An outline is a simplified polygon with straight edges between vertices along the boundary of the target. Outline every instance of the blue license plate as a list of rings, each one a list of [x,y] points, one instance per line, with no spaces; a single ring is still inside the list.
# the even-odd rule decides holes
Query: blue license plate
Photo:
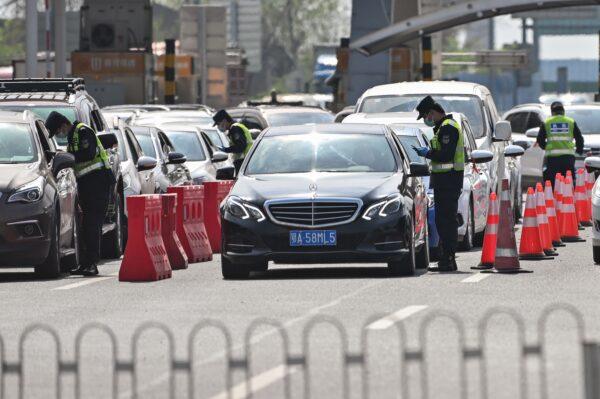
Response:
[[[335,246],[337,243],[337,232],[334,230],[298,230],[294,231],[290,231],[289,238],[291,247],[301,247],[305,246],[309,247],[324,246]]]

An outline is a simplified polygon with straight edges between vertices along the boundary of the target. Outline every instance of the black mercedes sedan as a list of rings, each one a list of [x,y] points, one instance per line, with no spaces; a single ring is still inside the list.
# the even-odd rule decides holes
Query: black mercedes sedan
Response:
[[[386,125],[346,124],[323,124],[268,128],[258,138],[242,167],[237,181],[230,194],[221,205],[222,229],[222,272],[225,279],[248,278],[250,271],[267,271],[268,262],[301,264],[330,263],[386,263],[391,275],[413,275],[416,268],[426,268],[429,262],[427,224],[427,209],[428,201],[421,177],[429,173],[428,166],[420,163],[412,163],[392,131]]]

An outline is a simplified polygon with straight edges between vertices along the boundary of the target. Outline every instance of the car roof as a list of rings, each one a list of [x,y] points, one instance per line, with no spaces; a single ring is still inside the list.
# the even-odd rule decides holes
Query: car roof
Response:
[[[417,120],[417,112],[391,112],[389,113],[375,113],[371,114],[361,113],[350,114],[342,123],[346,124],[349,123],[370,123],[391,125],[408,124],[414,125],[416,124],[425,126],[422,119]],[[461,113],[453,112],[449,112],[448,115],[452,115],[453,119],[460,122],[461,120],[467,118]],[[350,122],[346,122],[347,119]]]
[[[388,84],[375,86],[365,91],[361,97],[379,96],[383,95],[432,94],[430,95],[441,94],[470,95],[479,95],[490,92],[486,87],[476,83],[455,81],[420,81],[418,82],[405,82]]]
[[[310,112],[319,113],[332,114],[328,111],[324,110],[320,108],[299,106],[259,106],[260,109],[266,114],[294,113],[303,113]]]
[[[265,136],[296,135],[315,133],[340,134],[354,134],[358,133],[363,134],[384,135],[388,131],[385,125],[377,124],[350,124],[330,123],[328,124],[313,124],[275,127],[269,128],[264,133]]]
[[[191,117],[206,116],[210,118],[211,114],[203,110],[173,110],[175,111],[159,110],[161,111],[145,112],[137,117],[141,119],[154,118],[159,118],[162,116],[166,116],[170,118],[181,116],[182,117]]]

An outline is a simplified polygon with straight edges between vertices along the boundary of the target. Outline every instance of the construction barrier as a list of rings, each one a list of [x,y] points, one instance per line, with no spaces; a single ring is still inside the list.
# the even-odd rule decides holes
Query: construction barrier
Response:
[[[496,193],[492,192],[490,195],[487,219],[481,257],[481,261],[478,266],[473,267],[470,269],[481,270],[492,269],[494,265],[498,230],[499,216],[499,206]]]
[[[162,217],[161,224],[162,236],[165,247],[172,270],[186,269],[188,266],[188,258],[182,245],[178,237],[177,230],[177,194],[166,194],[161,195],[162,205]]]
[[[587,184],[585,175],[584,170],[580,168],[577,172],[576,176],[575,199],[575,204],[577,219],[579,223],[583,226],[591,226],[591,212],[588,199],[587,192],[586,184]]]
[[[205,212],[204,198],[205,194],[203,186],[195,185],[190,186],[185,186],[169,187],[167,192],[177,194],[177,216],[176,231],[189,262],[192,263],[203,262],[212,260],[212,252],[208,238],[204,220]]]
[[[153,281],[170,278],[172,273],[162,236],[161,224],[162,214],[162,201],[159,195],[144,195],[127,197],[128,221],[128,241],[119,272],[119,281]]]
[[[221,253],[221,230],[220,205],[222,201],[226,198],[234,184],[234,181],[219,181],[215,182],[204,182],[204,194],[205,224],[208,237],[213,253]]]

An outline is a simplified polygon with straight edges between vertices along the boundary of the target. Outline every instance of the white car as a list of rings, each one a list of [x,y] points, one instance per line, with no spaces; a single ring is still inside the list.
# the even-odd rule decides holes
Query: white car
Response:
[[[592,230],[593,236],[592,240],[593,252],[593,259],[595,264],[600,264],[600,223],[596,222],[600,219],[600,179],[596,179],[592,192],[592,218],[593,226]],[[596,177],[600,171],[600,156],[585,157],[584,164],[588,171],[595,173]]]
[[[446,81],[434,81],[430,82],[405,82],[376,86],[365,91],[357,102],[356,113],[368,114],[389,113],[395,112],[413,113],[417,105],[425,96],[430,95],[449,112],[462,113],[468,118],[478,149],[491,151],[494,155],[493,161],[488,164],[493,189],[496,190],[498,186],[497,176],[498,162],[504,145],[498,142],[510,140],[510,128],[505,121],[501,120],[490,91],[485,86],[468,82]],[[522,199],[520,165],[518,157],[506,158],[506,167],[504,176],[509,179],[516,218],[521,214]]]
[[[542,122],[551,115],[550,106],[546,104],[525,104],[514,107],[504,114],[503,118],[511,123],[513,134],[512,138],[514,143],[522,146],[526,151],[521,160],[522,174],[525,183],[534,183],[542,180],[544,161],[544,151],[535,143]],[[565,105],[565,115],[574,118],[584,137],[584,156],[576,155],[576,169],[584,166],[584,157],[591,155],[600,155],[600,104]]]

